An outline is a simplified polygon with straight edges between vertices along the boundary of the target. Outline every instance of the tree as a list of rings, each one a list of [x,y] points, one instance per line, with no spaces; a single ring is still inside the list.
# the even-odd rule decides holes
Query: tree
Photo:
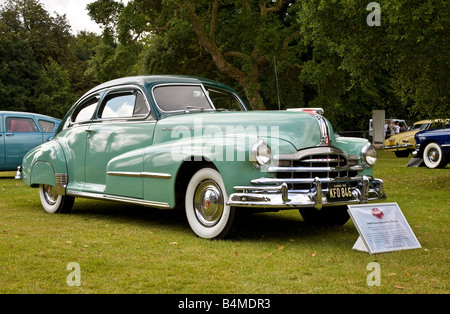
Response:
[[[34,57],[34,53],[28,42],[16,34],[8,34],[8,36],[0,36],[0,110],[35,111],[33,97],[34,93],[35,83],[38,78],[40,67]]]
[[[298,56],[302,51],[296,43],[296,24],[291,21],[296,17],[291,12],[291,5],[294,1],[279,0],[275,2],[267,1],[224,1],[220,0],[210,1],[163,1],[148,0],[144,1],[130,1],[119,16],[112,15],[113,20],[117,21],[117,32],[122,45],[141,40],[146,37],[148,42],[162,46],[169,46],[170,53],[181,47],[187,47],[186,53],[177,54],[175,64],[197,64],[201,60],[208,69],[212,63],[216,69],[211,69],[212,74],[226,76],[239,84],[245,93],[252,108],[266,109],[261,91],[263,86],[270,81],[264,76],[271,72],[270,78],[274,78],[274,56],[279,63],[282,78],[285,74],[291,82],[296,81],[301,67]],[[113,0],[97,0],[90,9],[90,15],[104,16],[95,12],[114,12],[117,5]],[[111,19],[98,19],[106,26],[112,24]],[[176,35],[180,38],[178,42],[169,41]],[[302,86],[297,86],[296,92],[302,93]],[[175,34],[174,30],[181,30],[180,34]],[[208,61],[205,57],[205,52],[210,56]],[[277,89],[273,83],[270,88]],[[148,47],[154,51],[156,47]],[[153,61],[148,60],[147,66]],[[146,56],[153,55],[147,52]]]
[[[2,22],[0,28],[1,32],[6,33],[14,33],[19,35],[23,38],[26,38],[34,52],[35,58],[37,62],[45,66],[49,57],[61,64],[64,64],[66,60],[72,56],[68,48],[72,37],[70,33],[70,27],[65,16],[56,15],[56,17],[52,18],[39,1],[35,0],[9,0],[3,8],[1,16]]]
[[[69,33],[70,27],[65,17],[57,14],[52,18],[39,2],[35,0],[9,0],[0,7],[0,65],[0,98],[3,109],[46,113],[61,117],[76,98],[92,87],[93,81],[84,75],[88,60],[93,55],[85,53],[89,50],[84,50],[85,55],[75,54],[78,48],[82,47],[83,35],[80,35],[80,41]]]
[[[389,1],[379,1],[381,12],[381,26],[368,26],[366,16],[372,12],[367,10],[368,2],[363,0],[343,1],[329,1],[314,0],[301,2],[299,12],[299,19],[305,44],[312,46],[314,51],[313,59],[317,66],[333,63],[334,73],[343,72],[349,77],[342,81],[342,95],[355,88],[375,92],[373,99],[378,99],[378,103],[369,108],[376,109],[387,109],[389,115],[408,112],[410,117],[436,118],[450,116],[449,107],[449,60],[448,56],[449,38],[446,32],[450,22],[449,5],[445,2],[432,0],[422,1],[401,0]],[[305,79],[313,81],[315,72],[321,73],[323,78],[324,71],[312,66],[308,73],[302,73]]]
[[[35,102],[35,110],[42,114],[53,116],[58,118],[62,118],[70,108],[77,98],[77,96],[72,93],[71,94],[69,77],[68,73],[54,60],[50,59],[46,68],[42,68],[40,75],[36,83],[35,93],[36,97]]]

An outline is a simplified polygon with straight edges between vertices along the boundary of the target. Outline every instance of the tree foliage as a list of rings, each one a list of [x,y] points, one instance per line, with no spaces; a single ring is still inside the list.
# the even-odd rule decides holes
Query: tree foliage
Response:
[[[8,0],[0,9],[0,110],[11,110],[37,112],[51,115],[61,118],[79,96],[92,86],[94,80],[85,74],[87,67],[87,62],[90,57],[88,51],[85,47],[81,56],[84,39],[90,35],[80,34],[80,41],[70,33],[70,26],[64,16],[56,14],[56,17],[51,17],[38,0]]]
[[[344,96],[356,89],[357,95],[365,90],[374,103],[371,107],[375,109],[386,109],[389,115],[408,115],[408,117],[449,117],[449,60],[448,56],[449,42],[448,30],[450,21],[449,6],[447,2],[431,0],[423,1],[407,0],[379,1],[381,12],[381,26],[368,26],[366,21],[368,16],[367,1],[360,0],[346,1],[330,1],[314,0],[302,2],[299,12],[299,21],[302,25],[302,32],[304,43],[313,46],[313,59],[309,65],[309,72],[317,75],[302,74],[319,86],[320,82],[329,86],[327,79],[341,72],[341,79],[346,74],[349,78],[346,84],[342,84]],[[325,101],[329,101],[332,97],[325,97]]]

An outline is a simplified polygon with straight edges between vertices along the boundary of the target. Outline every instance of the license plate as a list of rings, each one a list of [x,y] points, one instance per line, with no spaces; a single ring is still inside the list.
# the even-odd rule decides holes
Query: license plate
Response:
[[[329,183],[329,200],[332,201],[337,201],[348,200],[352,198],[352,192],[350,183],[344,182],[342,183]]]

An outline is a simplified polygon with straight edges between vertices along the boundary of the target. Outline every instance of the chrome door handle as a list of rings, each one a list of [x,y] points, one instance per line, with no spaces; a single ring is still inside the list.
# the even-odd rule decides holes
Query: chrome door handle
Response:
[[[4,135],[9,136],[14,136],[14,133],[7,133]]]

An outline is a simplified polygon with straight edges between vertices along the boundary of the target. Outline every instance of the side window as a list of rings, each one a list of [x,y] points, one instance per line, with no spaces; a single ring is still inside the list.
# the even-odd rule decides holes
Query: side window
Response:
[[[39,120],[39,123],[44,133],[45,132],[52,132],[53,129],[56,123],[44,120]]]
[[[137,92],[136,96],[136,100],[134,109],[133,114],[134,117],[143,116],[147,116],[149,112],[149,109],[147,105],[143,95],[141,93]]]
[[[142,94],[136,91],[137,92],[129,92],[113,93],[107,96],[103,107],[100,114],[100,118],[106,119],[111,118],[125,118],[140,117],[144,117],[148,115],[149,111],[148,107]]]
[[[226,91],[224,91],[207,87],[207,90],[210,98],[214,104],[214,105],[218,110],[223,109],[233,111],[241,111],[242,109],[238,100],[234,95]]]
[[[192,85],[194,86],[161,86],[157,87],[153,90],[153,94],[156,102],[159,108],[166,112],[173,111],[179,111],[184,110],[189,107],[201,108],[206,109],[212,109],[212,108],[201,86]]]
[[[39,131],[33,119],[27,118],[20,118],[8,117],[6,120],[6,131],[9,132],[39,132]]]
[[[93,97],[88,100],[79,106],[79,109],[76,110],[74,115],[72,117],[72,121],[76,123],[92,120],[91,119],[94,113],[98,103],[98,99],[97,97]]]

